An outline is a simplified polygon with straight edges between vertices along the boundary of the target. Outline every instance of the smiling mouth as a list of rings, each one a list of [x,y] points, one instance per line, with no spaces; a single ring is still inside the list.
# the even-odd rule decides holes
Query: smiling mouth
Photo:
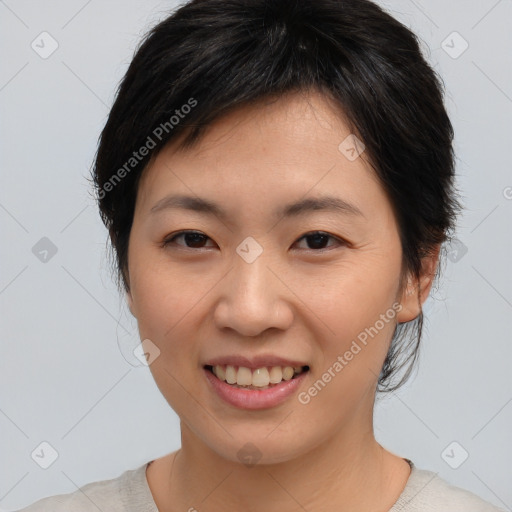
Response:
[[[285,381],[291,380],[303,373],[309,371],[309,365],[296,367],[286,366],[280,366],[264,367],[253,370],[247,367],[227,365],[219,365],[213,366],[205,364],[204,368],[209,371],[220,380],[236,388],[241,388],[251,390],[264,390],[276,386]]]

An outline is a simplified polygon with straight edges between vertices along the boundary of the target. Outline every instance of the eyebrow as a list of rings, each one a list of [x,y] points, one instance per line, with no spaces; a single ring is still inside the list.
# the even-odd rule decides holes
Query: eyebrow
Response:
[[[314,211],[328,211],[355,216],[365,217],[363,213],[357,206],[338,197],[332,196],[323,196],[315,198],[308,198],[289,204],[282,208],[276,209],[273,213],[276,218],[286,217],[286,218],[299,216]],[[229,218],[227,212],[218,205],[209,200],[202,198],[184,195],[169,195],[159,200],[150,210],[150,215],[168,209],[183,209],[203,213],[225,219]]]

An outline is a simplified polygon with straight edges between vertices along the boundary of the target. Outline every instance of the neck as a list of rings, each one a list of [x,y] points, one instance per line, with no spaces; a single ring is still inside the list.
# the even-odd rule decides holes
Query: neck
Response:
[[[182,423],[182,448],[169,457],[168,471],[163,472],[166,479],[154,498],[160,510],[207,510],[211,512],[220,512],[228,509],[243,510],[247,512],[283,512],[297,510],[317,511],[335,509],[341,512],[388,511],[401,493],[410,473],[409,465],[402,459],[385,450],[376,441],[371,428],[364,432],[341,432],[308,452],[285,462],[274,464],[257,464],[251,467],[225,459],[202,442]]]

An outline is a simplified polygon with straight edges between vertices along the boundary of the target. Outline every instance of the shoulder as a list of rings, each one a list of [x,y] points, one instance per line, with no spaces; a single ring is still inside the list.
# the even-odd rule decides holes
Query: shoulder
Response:
[[[147,463],[135,469],[126,471],[116,478],[89,483],[70,493],[51,496],[43,498],[16,512],[97,512],[101,510],[112,512],[128,512],[136,509],[140,504],[144,504],[144,508],[139,508],[148,512],[152,512],[151,506],[153,503],[145,474]]]
[[[462,488],[452,485],[431,471],[419,469],[413,465],[409,479],[404,490],[390,512],[444,512],[448,510],[452,512],[503,512],[505,511],[484,500],[475,494]]]

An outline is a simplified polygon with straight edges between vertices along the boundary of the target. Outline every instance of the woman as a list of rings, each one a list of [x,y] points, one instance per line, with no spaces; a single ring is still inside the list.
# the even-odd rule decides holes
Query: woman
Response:
[[[100,211],[115,252],[119,282],[138,325],[144,353],[160,391],[181,419],[182,448],[109,481],[94,482],[73,493],[41,500],[24,510],[210,511],[238,510],[293,511],[493,511],[499,509],[380,446],[373,434],[373,409],[376,393],[397,389],[411,373],[421,335],[422,309],[438,271],[441,247],[453,230],[459,205],[454,189],[453,130],[445,110],[440,79],[422,57],[415,35],[373,3],[365,0],[336,1],[198,0],[186,4],[152,30],[132,60],[102,134],[93,173]]]

